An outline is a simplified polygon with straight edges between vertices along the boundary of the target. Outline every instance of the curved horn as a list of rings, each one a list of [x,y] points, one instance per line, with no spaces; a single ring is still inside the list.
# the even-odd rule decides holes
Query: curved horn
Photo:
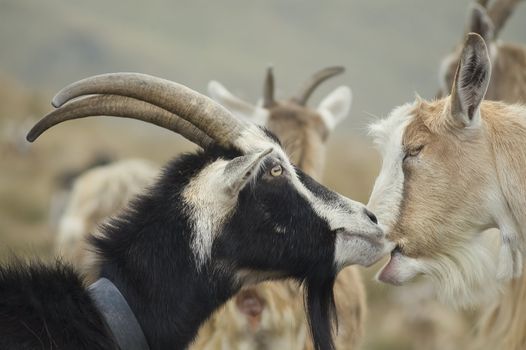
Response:
[[[263,94],[263,107],[268,109],[269,108],[273,107],[276,103],[274,99],[274,82],[273,67],[269,66],[267,69],[266,75],[264,83]]]
[[[30,131],[26,137],[28,141],[32,142],[40,136],[43,132],[57,124],[70,120],[93,116],[110,116],[128,118],[140,120],[151,123],[178,133],[190,141],[204,148],[211,146],[215,141],[194,126],[194,125],[172,113],[166,110],[143,101],[128,97],[113,95],[96,95],[73,101],[49,113],[40,120]]]
[[[335,66],[323,69],[314,74],[310,79],[303,84],[299,91],[291,100],[295,102],[300,105],[304,106],[311,95],[318,85],[319,85],[324,81],[336,75],[343,73],[345,69],[341,66]]]
[[[61,90],[54,98],[52,103],[55,107],[59,107],[70,100],[83,95],[100,94],[106,94],[124,96],[147,102],[170,112],[189,122],[220,145],[226,147],[232,146],[245,130],[251,125],[247,122],[236,118],[226,109],[209,98],[183,85],[153,76],[137,73],[110,73],[87,78],[74,83]],[[163,127],[169,123],[163,121]]]

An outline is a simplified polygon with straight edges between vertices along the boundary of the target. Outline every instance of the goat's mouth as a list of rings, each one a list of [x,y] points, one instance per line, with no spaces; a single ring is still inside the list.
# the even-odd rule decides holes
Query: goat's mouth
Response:
[[[344,265],[356,264],[364,266],[368,266],[372,265],[389,253],[392,249],[391,244],[385,239],[385,235],[381,229],[367,231],[363,230],[350,230],[346,228],[340,228],[335,231],[337,242],[342,248],[344,250],[343,255],[347,256],[346,262]]]
[[[390,254],[392,258],[393,257],[398,254],[403,255],[402,248],[399,244],[392,243],[395,244],[393,249],[392,249]]]
[[[416,276],[421,273],[420,264],[415,258],[408,257],[404,252],[402,246],[397,244],[391,252],[389,261],[381,268],[376,277],[379,281],[394,285],[401,285],[411,280]]]
[[[383,231],[379,228],[371,230],[354,230],[342,227],[335,230],[334,231],[336,235],[341,237],[346,240],[356,239],[360,239],[374,246],[383,246],[385,243],[385,236]]]

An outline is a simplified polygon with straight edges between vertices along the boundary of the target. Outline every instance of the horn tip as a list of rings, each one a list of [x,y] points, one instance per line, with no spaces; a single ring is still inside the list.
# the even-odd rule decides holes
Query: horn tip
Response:
[[[60,99],[60,95],[57,95],[52,99],[51,104],[54,108],[58,108],[62,106],[63,102],[61,98]]]
[[[31,143],[33,143],[45,130],[46,129],[43,130],[41,126],[40,128],[41,122],[42,121],[39,121],[30,129],[26,136],[26,140]]]
[[[31,143],[32,143],[36,140],[38,136],[37,132],[33,129],[31,130],[30,130],[26,136],[26,140]]]

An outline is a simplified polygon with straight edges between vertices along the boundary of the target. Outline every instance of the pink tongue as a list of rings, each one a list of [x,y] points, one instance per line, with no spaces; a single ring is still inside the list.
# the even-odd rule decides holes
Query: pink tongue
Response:
[[[391,254],[390,260],[388,262],[380,271],[377,276],[377,279],[382,282],[391,284],[396,285],[400,285],[400,283],[397,278],[396,269],[396,265],[398,261],[397,253],[393,253],[395,254]]]

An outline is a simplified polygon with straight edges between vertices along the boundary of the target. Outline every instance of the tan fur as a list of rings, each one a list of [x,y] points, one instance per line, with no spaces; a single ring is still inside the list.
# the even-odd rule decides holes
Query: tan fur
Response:
[[[480,322],[478,336],[472,348],[473,350],[478,349],[496,349],[517,350],[526,348],[526,333],[525,329],[526,323],[526,316],[524,310],[526,310],[526,278],[523,277],[512,281],[505,287],[502,297],[487,307]]]
[[[521,277],[506,284],[503,289],[503,293],[497,301],[482,310],[482,318],[480,322],[478,337],[475,344],[480,349],[496,349],[517,350],[526,348],[526,295],[526,275],[524,271]],[[510,201],[510,207],[520,222],[520,226],[524,228],[526,218],[524,214],[525,196],[526,189],[524,173],[519,170],[526,168],[526,153],[524,146],[526,139],[526,113],[523,108],[515,107],[516,111],[523,114],[509,119],[496,120],[495,131],[497,136],[494,140],[497,146],[496,152],[508,152],[513,155],[510,160],[497,157],[497,165],[500,177],[505,184],[506,195]]]
[[[497,53],[496,58],[493,62],[492,73],[492,77],[486,98],[490,100],[503,101],[509,103],[516,103],[526,101],[526,48],[522,45],[518,45],[506,43],[497,44]]]
[[[273,282],[249,288],[260,296],[265,303],[260,320],[256,326],[250,326],[249,317],[245,317],[236,306],[235,299],[228,302],[226,306],[220,310],[201,328],[196,340],[190,349],[194,350],[225,349],[313,349],[303,308],[303,295],[300,291],[300,287],[290,282]],[[270,115],[266,125],[281,141],[292,162],[315,179],[320,180],[323,171],[325,155],[325,143],[329,132],[318,113],[313,109],[301,106],[289,101],[282,101],[269,108]],[[334,291],[339,324],[338,333],[335,338],[336,349],[357,349],[363,338],[366,312],[366,296],[364,287],[358,268],[350,266],[340,272],[336,280]]]
[[[425,145],[418,159],[404,163],[404,197],[400,211],[401,215],[391,233],[393,239],[397,241],[406,255],[416,258],[423,257],[434,257],[445,254],[471,238],[463,235],[451,236],[442,233],[458,232],[458,225],[467,226],[472,224],[465,222],[465,218],[477,217],[479,208],[476,204],[486,201],[478,189],[480,185],[493,182],[496,176],[490,138],[484,128],[466,131],[451,127],[443,115],[448,99],[434,102],[419,102],[414,111],[414,120],[407,126],[403,139],[403,149],[411,150],[421,145]],[[418,172],[413,171],[418,165]],[[489,114],[482,111],[483,115]]]
[[[519,279],[508,283],[503,288],[504,292],[494,304],[482,308],[482,317],[476,342],[472,349],[526,349],[526,315],[523,311],[526,306],[526,274]],[[489,45],[492,51],[492,76],[485,98],[489,100],[503,101],[509,103],[526,103],[526,46],[500,42],[492,39]],[[523,147],[516,143],[518,138],[523,137],[524,130],[521,119],[516,127],[511,125],[501,125],[499,129],[510,135],[502,135],[503,138],[512,137],[502,145],[498,138],[493,139],[499,146],[499,150],[506,151],[513,155],[511,160],[515,163],[515,168],[520,168],[520,161],[524,167],[524,153],[517,149]],[[461,45],[443,62],[448,64],[443,69],[441,78],[445,85],[439,95],[444,96],[449,94],[461,51]],[[496,26],[496,32],[498,33],[506,19],[518,1],[501,1],[493,5],[488,14]],[[509,178],[506,182],[519,180],[514,184],[510,182],[514,190],[523,191],[525,187],[521,184],[523,176],[518,179]],[[507,170],[506,165],[498,161],[497,165],[502,172],[504,178],[518,175],[511,173],[506,177]],[[501,123],[515,123],[510,120],[503,119]],[[500,120],[496,120],[497,126]]]
[[[421,101],[416,103],[413,111],[414,119],[406,128],[403,138],[403,147],[409,150],[421,145],[425,145],[418,158],[404,165],[405,184],[404,189],[404,198],[398,219],[391,234],[406,255],[415,258],[425,258],[442,259],[472,238],[468,235],[449,233],[454,232],[463,233],[459,228],[477,228],[476,231],[486,229],[485,223],[477,222],[482,206],[495,198],[486,198],[485,189],[489,186],[500,188],[514,218],[519,223],[519,227],[526,227],[526,107],[517,105],[508,105],[498,102],[484,101],[481,107],[481,128],[458,128],[449,118],[449,98],[430,102]],[[517,350],[526,348],[526,315],[524,311],[526,300],[526,275],[505,285],[504,293],[486,312],[480,328],[476,349],[496,349]],[[526,232],[518,232],[524,239]]]
[[[519,106],[510,106],[497,102],[486,101],[482,103],[481,110],[482,124],[480,128],[457,128],[448,120],[448,111],[449,98],[432,102],[419,101],[414,111],[414,119],[406,128],[403,139],[403,148],[412,149],[420,145],[425,145],[415,162],[407,162],[404,166],[405,181],[404,198],[398,222],[393,229],[392,237],[401,244],[404,253],[412,257],[422,257],[437,256],[463,243],[465,237],[457,236],[451,237],[446,234],[458,230],[458,225],[475,227],[479,224],[476,220],[481,206],[488,201],[482,188],[493,184],[500,187],[516,219],[522,226],[526,225],[526,176],[526,109]],[[481,225],[480,229],[489,228]]]

